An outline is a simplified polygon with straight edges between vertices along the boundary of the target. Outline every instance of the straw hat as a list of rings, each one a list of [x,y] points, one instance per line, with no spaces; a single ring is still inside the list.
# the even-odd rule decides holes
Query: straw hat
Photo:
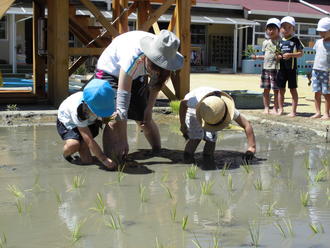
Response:
[[[235,105],[233,99],[228,94],[224,92],[216,91],[217,92],[212,92],[203,97],[199,102],[196,107],[196,116],[203,129],[207,131],[219,131],[228,126],[233,119],[234,115]]]
[[[83,90],[83,98],[84,102],[88,105],[89,109],[96,115],[100,117],[108,117],[112,115],[115,109],[114,95],[115,95],[114,91],[111,86],[107,81],[99,79],[92,79]]]
[[[182,55],[178,51],[179,45],[180,47],[180,42],[177,36],[173,33],[167,30],[162,30],[159,34],[152,37],[148,36],[144,37],[140,40],[140,45],[142,50],[147,57],[155,64],[164,69],[169,70],[176,70],[180,69],[183,65],[183,61],[184,59]]]

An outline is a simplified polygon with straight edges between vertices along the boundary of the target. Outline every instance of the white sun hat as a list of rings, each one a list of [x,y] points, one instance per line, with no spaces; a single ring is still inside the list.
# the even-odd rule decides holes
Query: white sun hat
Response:
[[[285,16],[287,17],[283,17],[281,20],[281,24],[286,23],[288,23],[292,25],[293,26],[295,26],[295,19],[294,18],[290,16]]]
[[[202,98],[199,102],[196,107],[196,117],[204,130],[209,131],[219,131],[223,129],[228,126],[233,119],[234,115],[235,107],[234,101],[231,96],[224,92],[216,91],[208,94]]]
[[[164,69],[169,70],[177,70],[182,68],[184,59],[182,55],[177,51],[180,45],[180,41],[177,36],[173,33],[167,30],[162,30],[159,34],[152,37],[148,36],[142,38],[140,42],[141,48],[145,55],[155,64]]]
[[[317,30],[317,31],[322,32],[326,32],[330,30],[330,17],[323,17],[325,18],[320,19],[318,23]]]
[[[272,18],[268,19],[268,20],[266,24],[266,27],[269,25],[273,24],[277,26],[279,29],[281,24],[281,23],[279,19],[275,18]]]

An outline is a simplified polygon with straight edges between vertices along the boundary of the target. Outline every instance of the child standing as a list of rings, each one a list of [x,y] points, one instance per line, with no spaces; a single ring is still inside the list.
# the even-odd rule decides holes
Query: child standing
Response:
[[[66,160],[70,162],[73,162],[72,154],[79,152],[82,163],[92,163],[91,151],[99,159],[106,168],[111,169],[116,169],[116,164],[104,154],[99,146],[94,139],[98,134],[99,130],[99,126],[97,123],[97,117],[108,117],[112,115],[114,111],[114,91],[107,81],[98,79],[94,79],[83,89],[85,90],[73,94],[63,101],[58,110],[57,129],[60,136],[65,142],[63,150],[63,155]]]
[[[283,107],[284,103],[284,97],[286,89],[286,83],[288,80],[288,87],[290,91],[292,98],[292,111],[287,115],[291,117],[295,117],[298,103],[297,82],[297,59],[303,55],[302,51],[304,47],[300,40],[294,36],[295,24],[295,20],[292,16],[287,16],[281,19],[281,26],[280,30],[282,37],[280,44],[281,55],[279,55],[280,63],[280,69],[277,75],[277,84],[280,89],[279,96],[279,109],[278,114],[281,115],[284,113]]]
[[[317,40],[314,46],[316,53],[312,73],[312,89],[315,94],[315,103],[316,113],[310,118],[319,118],[326,120],[330,119],[329,113],[330,107],[330,83],[329,79],[330,59],[330,17],[323,17],[318,23],[317,31],[318,31],[322,39]],[[322,93],[325,99],[325,112],[321,118],[321,97]]]
[[[262,49],[265,55],[253,55],[252,58],[255,59],[260,59],[264,60],[262,73],[261,77],[261,81],[260,88],[264,89],[263,96],[264,110],[264,114],[269,114],[270,97],[269,93],[271,88],[274,93],[274,106],[271,114],[277,114],[278,108],[278,95],[279,89],[276,83],[277,70],[279,69],[279,64],[277,58],[277,54],[279,42],[280,19],[279,21],[277,18],[271,18],[267,21],[266,28],[266,33],[269,39],[267,39],[263,42]]]
[[[215,88],[207,87],[201,87],[190,91],[180,103],[179,113],[181,126],[180,129],[184,137],[188,140],[184,150],[184,157],[186,162],[191,162],[193,159],[195,151],[201,140],[205,140],[205,144],[203,154],[205,156],[213,157],[217,138],[217,132],[228,126],[232,120],[235,120],[245,131],[248,143],[248,148],[246,154],[246,159],[251,159],[256,151],[256,144],[253,129],[248,120],[235,109],[235,105],[233,99],[227,94]]]

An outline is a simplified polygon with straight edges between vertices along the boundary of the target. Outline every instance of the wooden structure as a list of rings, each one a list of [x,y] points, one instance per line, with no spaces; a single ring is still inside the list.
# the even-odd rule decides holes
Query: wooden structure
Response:
[[[87,59],[90,56],[98,56],[110,44],[112,39],[120,34],[128,31],[128,16],[135,11],[137,15],[136,29],[147,31],[152,27],[156,34],[160,31],[157,21],[162,14],[173,10],[171,21],[168,26],[168,30],[175,32],[181,41],[180,51],[184,57],[184,67],[173,75],[171,77],[175,92],[171,92],[166,86],[162,89],[166,96],[171,99],[181,99],[189,91],[190,57],[190,12],[191,6],[196,0],[112,0],[112,12],[113,20],[111,22],[103,16],[100,10],[89,0],[80,0],[81,4],[90,11],[97,21],[98,26],[92,25],[90,16],[76,15],[76,6],[70,4],[70,0],[33,0],[33,65],[34,85],[32,93],[22,92],[1,93],[0,102],[10,103],[33,102],[42,99],[48,99],[51,104],[58,106],[68,95],[69,76],[75,72]],[[45,12],[46,8],[48,13],[46,34],[47,40],[47,47],[44,54],[40,53],[40,48],[43,44],[40,38],[43,31],[40,27],[42,22],[40,20],[46,20]],[[84,45],[84,47],[68,47],[69,31],[75,35]],[[76,57],[75,63],[69,66],[69,59],[71,55]],[[46,70],[48,78],[48,96],[45,95],[46,79]],[[5,0],[10,5],[12,1]]]

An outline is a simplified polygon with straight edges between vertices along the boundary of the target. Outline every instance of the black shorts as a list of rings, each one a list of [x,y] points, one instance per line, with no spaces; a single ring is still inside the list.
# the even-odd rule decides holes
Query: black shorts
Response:
[[[277,80],[276,78],[277,86],[280,88],[286,88],[286,83],[288,80],[288,87],[289,89],[293,89],[297,88],[297,70],[292,70],[280,69],[277,74]]]
[[[128,111],[128,119],[131,119],[137,121],[143,121],[144,117],[144,112],[147,106],[149,95],[149,89],[147,81],[144,76],[141,76],[136,79],[132,81],[131,96],[130,103]],[[110,83],[113,88],[117,90],[118,86],[118,78],[103,71],[98,71],[95,77],[101,79],[106,80]],[[115,98],[116,100],[116,95]]]
[[[65,140],[72,139],[82,141],[82,137],[77,127],[72,129],[67,129],[63,123],[57,119],[57,130],[62,139]],[[93,138],[94,138],[98,135],[100,126],[96,123],[93,124],[88,126],[92,134]]]

